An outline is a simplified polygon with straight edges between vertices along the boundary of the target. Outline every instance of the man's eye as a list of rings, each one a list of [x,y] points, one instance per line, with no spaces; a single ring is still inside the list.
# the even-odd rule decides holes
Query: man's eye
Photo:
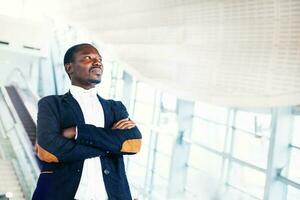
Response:
[[[90,60],[92,58],[90,56],[86,56],[82,59],[86,60]]]

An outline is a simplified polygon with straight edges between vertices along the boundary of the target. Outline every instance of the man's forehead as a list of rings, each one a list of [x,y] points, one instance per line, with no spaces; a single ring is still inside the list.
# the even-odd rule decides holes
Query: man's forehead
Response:
[[[81,47],[80,47],[77,52],[77,54],[81,54],[81,55],[85,54],[84,55],[88,54],[92,54],[96,53],[97,54],[101,57],[101,56],[97,49],[94,47],[90,45],[86,45]]]

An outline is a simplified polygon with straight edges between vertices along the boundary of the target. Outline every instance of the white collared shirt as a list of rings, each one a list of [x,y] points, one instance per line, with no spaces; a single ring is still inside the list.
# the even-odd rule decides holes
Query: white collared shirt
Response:
[[[100,156],[92,158],[85,159],[84,163],[81,177],[79,185],[76,194],[74,198],[78,200],[102,200],[107,199],[107,195],[104,184],[102,173],[102,169],[101,165]],[[98,127],[104,127],[104,114],[102,106],[97,96],[97,87],[86,90],[86,89],[73,85],[70,86],[70,91],[73,97],[76,99],[80,106],[85,120],[85,123],[94,125]]]

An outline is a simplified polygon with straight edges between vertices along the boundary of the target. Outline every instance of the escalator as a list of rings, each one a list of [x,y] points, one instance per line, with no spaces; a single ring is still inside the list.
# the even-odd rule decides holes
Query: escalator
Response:
[[[12,85],[5,87],[15,109],[24,127],[28,137],[32,145],[32,148],[33,150],[36,142],[36,124],[33,119],[33,117],[29,112],[20,94],[20,90],[18,91],[16,87]],[[40,161],[36,155],[35,156],[36,160],[39,167],[40,168],[41,168],[41,164]],[[37,100],[35,103],[34,101],[34,106],[38,105],[37,104]]]
[[[5,167],[6,173],[5,171],[6,178],[0,179],[0,193],[13,192],[15,196],[11,199],[30,199],[33,191],[36,185],[36,183],[40,170],[38,160],[33,150],[36,139],[36,128],[35,117],[31,114],[37,112],[37,100],[32,101],[32,95],[28,90],[20,88],[15,85],[8,85],[10,86],[1,87],[0,92],[0,164]]]
[[[33,120],[24,103],[16,88],[17,87],[10,85],[12,86],[7,86],[5,87],[9,96],[20,119],[26,131],[28,137],[33,147],[34,147],[36,139],[36,125]]]

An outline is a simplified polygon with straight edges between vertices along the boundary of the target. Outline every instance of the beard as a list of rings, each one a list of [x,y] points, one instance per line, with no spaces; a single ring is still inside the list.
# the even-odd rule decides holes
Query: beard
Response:
[[[100,80],[90,79],[87,80],[89,83],[98,84],[102,81]]]

